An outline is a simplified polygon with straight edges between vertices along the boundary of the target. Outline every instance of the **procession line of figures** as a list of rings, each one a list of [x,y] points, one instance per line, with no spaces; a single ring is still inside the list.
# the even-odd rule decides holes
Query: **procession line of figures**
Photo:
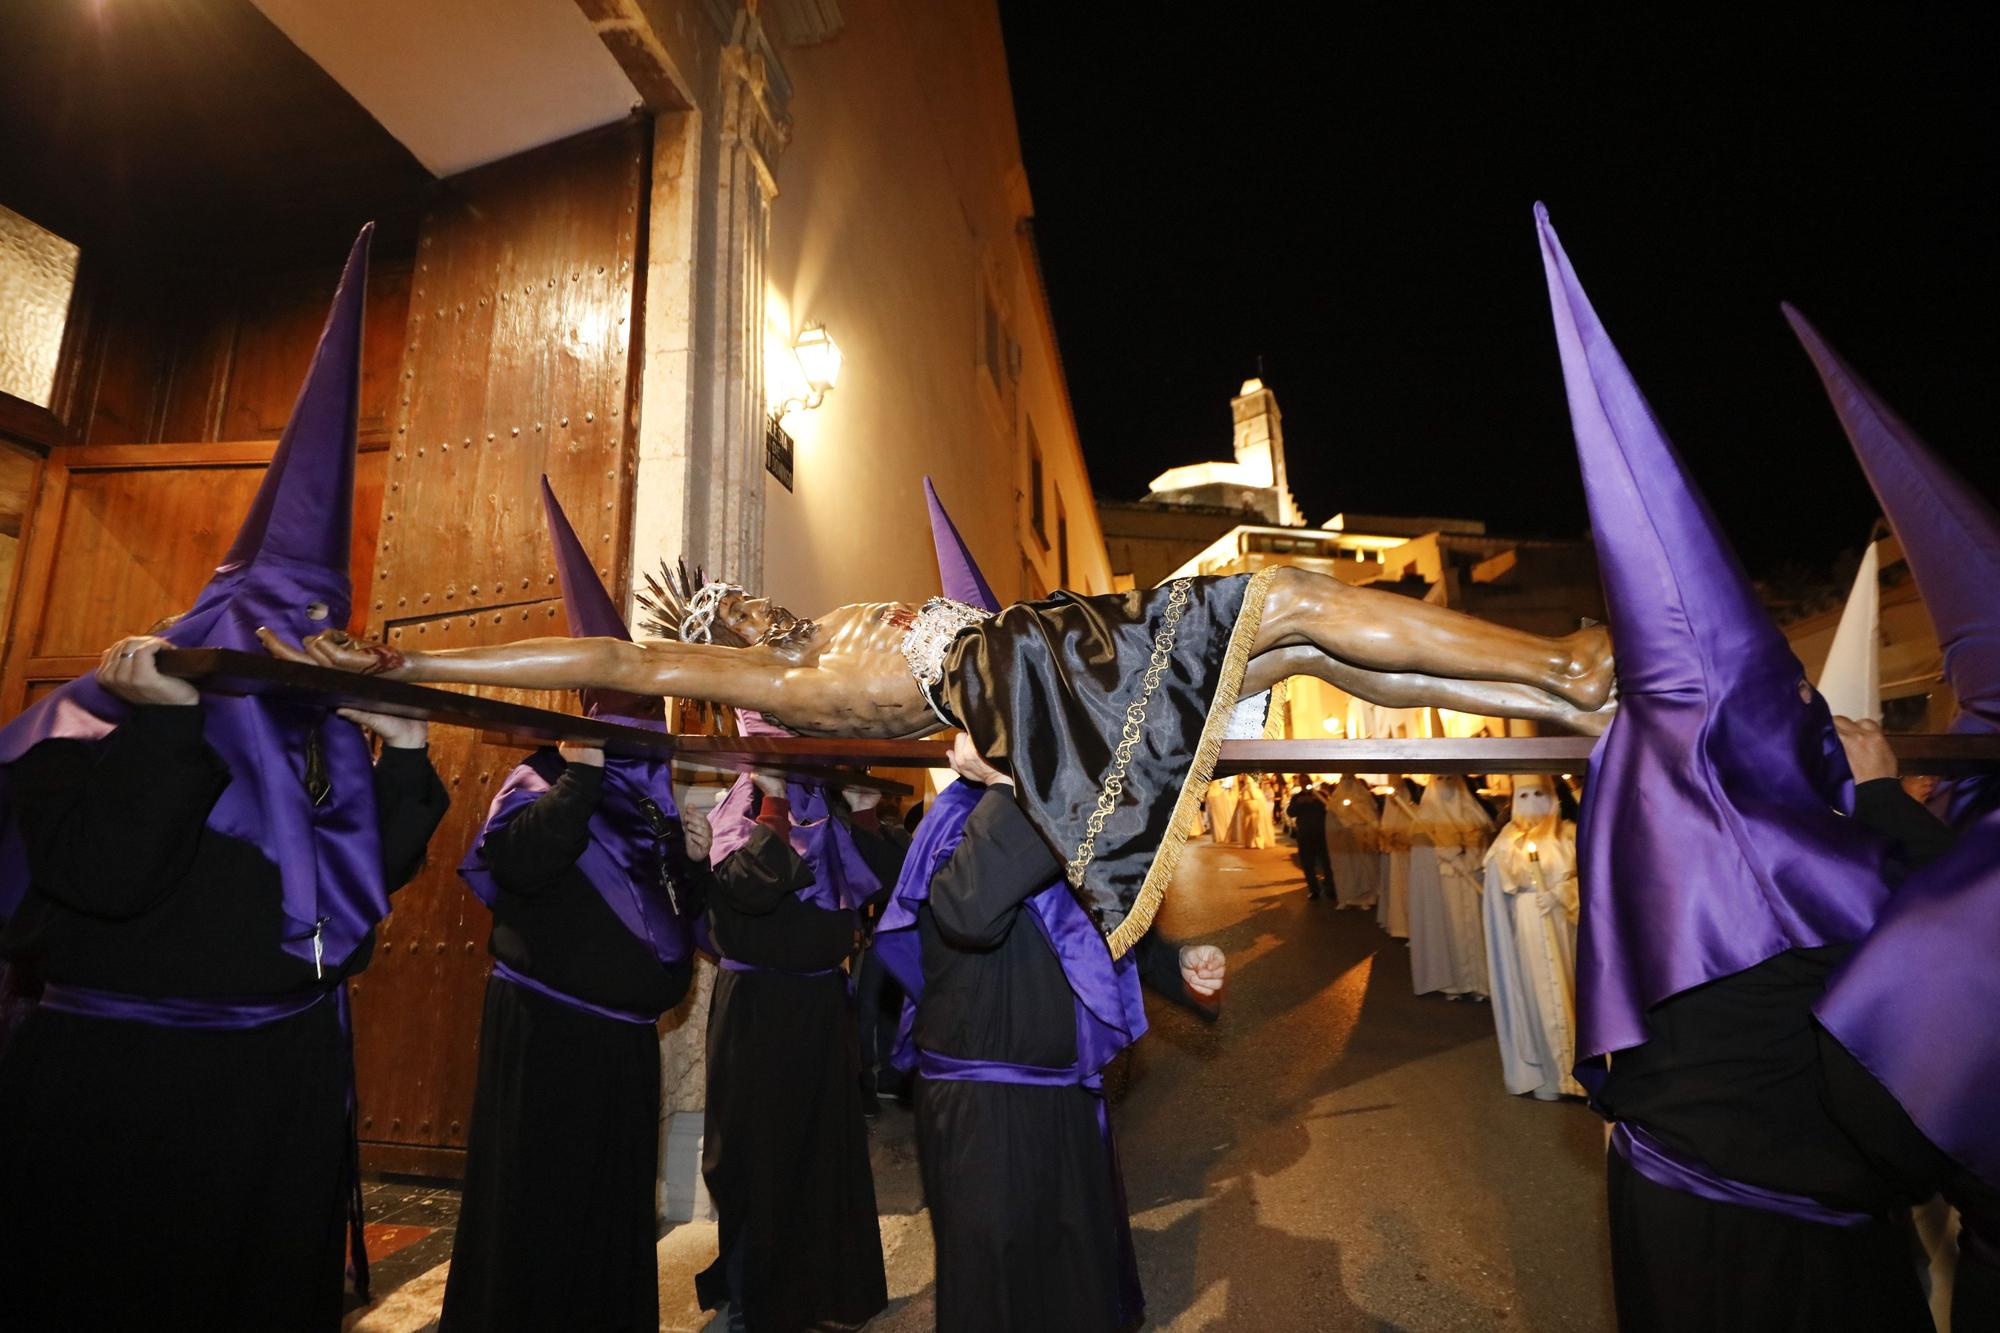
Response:
[[[107,648],[95,672],[44,695],[0,731],[0,1042],[0,1321],[8,1329],[332,1330],[341,1322],[343,1249],[367,1292],[346,987],[447,809],[421,723],[274,696],[206,696],[157,669],[162,649],[206,645],[421,681],[580,691],[585,712],[660,731],[663,695],[735,707],[741,729],[900,737],[956,728],[948,785],[902,847],[869,799],[767,773],[742,776],[711,819],[679,807],[665,759],[545,749],[512,771],[458,868],[494,921],[463,1209],[442,1321],[448,1329],[651,1328],[660,1077],[655,1023],[687,990],[698,949],[720,963],[708,1030],[704,1172],[718,1212],[718,1254],[696,1291],[754,1333],[864,1324],[887,1299],[859,1079],[884,1036],[858,1050],[845,980],[893,977],[905,995],[892,1061],[913,1072],[919,1160],[935,1244],[937,1325],[948,1332],[1130,1329],[1145,1318],[1102,1071],[1147,1030],[1141,984],[1211,1015],[1227,965],[1213,946],[1173,947],[1151,928],[1238,712],[1253,725],[1278,681],[1311,674],[1383,707],[1439,706],[1600,731],[1573,837],[1549,783],[1516,779],[1508,825],[1492,833],[1458,782],[1377,808],[1366,789],[1287,799],[1309,883],[1410,933],[1425,985],[1492,997],[1509,1086],[1553,1096],[1580,1086],[1612,1125],[1604,1164],[1614,1288],[1621,1333],[1932,1329],[1911,1241],[1913,1207],[1958,1209],[1953,1319],[1962,1332],[2000,1323],[2000,780],[1956,779],[1928,811],[1901,788],[1880,726],[1837,717],[1805,677],[1661,430],[1538,209],[1536,223],[1618,661],[1600,629],[1546,640],[1296,568],[1000,606],[930,491],[943,599],[839,606],[814,622],[721,582],[693,590],[662,638],[637,645],[544,481],[549,533],[573,637],[405,654],[346,634],[366,244],[358,238],[292,416],[234,544],[186,614]],[[1963,731],[2000,733],[2000,514],[1911,434],[1793,313],[1936,619]]]
[[[1408,942],[1414,993],[1480,1001],[1491,999],[1506,1089],[1546,1100],[1585,1094],[1570,1072],[1575,1058],[1575,953],[1579,906],[1573,794],[1567,782],[1539,775],[1508,779],[1510,816],[1501,827],[1462,776],[1438,775],[1419,786],[1390,774],[1380,795],[1361,775],[1348,774],[1331,783],[1247,775],[1211,782],[1203,805],[1206,830],[1215,844],[1260,848],[1275,846],[1281,829],[1295,844],[1309,899],[1334,901],[1341,909],[1371,910],[1389,936]]]

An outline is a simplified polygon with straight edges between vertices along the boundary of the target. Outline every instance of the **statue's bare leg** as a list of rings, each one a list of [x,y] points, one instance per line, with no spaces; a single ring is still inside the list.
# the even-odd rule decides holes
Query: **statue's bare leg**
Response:
[[[1371,671],[1333,658],[1314,646],[1297,646],[1269,651],[1252,659],[1241,688],[1245,695],[1266,689],[1290,676],[1312,676],[1377,705],[1393,708],[1441,707],[1484,716],[1524,718],[1585,735],[1599,735],[1615,715],[1612,709],[1583,710],[1564,699],[1537,688],[1510,682],[1453,679],[1416,673]]]
[[[1543,638],[1389,592],[1347,585],[1327,575],[1296,568],[1282,568],[1272,586],[1252,655],[1295,645],[1310,645],[1343,662],[1382,673],[1411,673],[1462,680],[1502,681],[1535,687],[1589,710],[1599,707],[1610,695],[1614,673],[1609,636],[1600,626],[1558,638]]]

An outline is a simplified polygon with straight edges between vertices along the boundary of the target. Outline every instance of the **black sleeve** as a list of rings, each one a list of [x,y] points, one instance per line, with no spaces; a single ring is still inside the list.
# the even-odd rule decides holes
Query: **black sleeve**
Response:
[[[1989,1229],[1984,1234],[1973,1225],[1962,1204],[1947,1191],[1947,1199],[1960,1207],[1963,1226],[1959,1236],[1959,1256],[1954,1278],[1951,1311],[1953,1327],[1969,1329],[2000,1329],[2000,1238]]]
[[[739,913],[756,916],[772,913],[784,899],[813,884],[812,870],[788,843],[760,825],[752,830],[749,841],[714,868],[713,898]]]
[[[560,885],[588,845],[588,825],[601,800],[603,775],[601,767],[570,763],[543,794],[503,824],[483,835],[482,856],[498,883],[510,893],[531,895]]]
[[[997,784],[982,797],[967,820],[962,839],[945,866],[933,877],[928,898],[932,916],[944,941],[959,948],[991,948],[1004,941],[1024,900],[1060,878],[1063,866],[1033,826],[1006,785]]]
[[[900,875],[907,850],[907,843],[900,843],[889,836],[885,826],[873,832],[855,825],[852,829],[857,849],[865,862],[880,883],[881,888],[871,901],[886,901]]]
[[[1870,829],[1890,839],[1898,845],[1898,858],[1908,871],[1914,871],[1945,853],[1956,840],[1956,833],[1904,790],[1899,780],[1891,776],[1857,784],[1855,818]]]
[[[1206,1021],[1215,1021],[1219,1013],[1213,1002],[1205,1001],[1188,990],[1180,969],[1178,942],[1168,939],[1155,930],[1144,934],[1132,948],[1142,984],[1168,1000],[1190,1010]]]
[[[374,782],[381,851],[386,885],[393,892],[409,882],[422,868],[429,841],[449,808],[449,796],[430,760],[428,748],[384,747],[374,767]]]
[[[101,743],[51,739],[33,747],[8,768],[12,791],[33,885],[44,895],[80,913],[114,919],[134,917],[148,910],[173,889],[195,856],[208,814],[230,781],[229,769],[203,739],[201,706],[140,706]]]

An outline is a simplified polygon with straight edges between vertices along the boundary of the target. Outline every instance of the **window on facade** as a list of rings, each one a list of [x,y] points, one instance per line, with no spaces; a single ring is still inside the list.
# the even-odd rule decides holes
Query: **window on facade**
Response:
[[[985,368],[997,390],[1006,383],[1005,372],[1004,330],[997,307],[990,292],[985,294],[984,311],[984,333],[982,349]]]
[[[1068,560],[1068,530],[1066,510],[1059,494],[1056,499],[1056,524],[1057,532],[1056,551],[1057,561],[1056,566],[1057,582],[1060,587],[1068,588],[1072,586]]]
[[[45,409],[52,405],[59,358],[77,272],[80,247],[0,205],[0,310],[6,313],[0,321],[0,391]]]
[[[1038,440],[1031,419],[1026,424],[1027,445],[1029,460],[1029,477],[1028,481],[1030,524],[1037,541],[1046,549],[1048,542],[1045,523],[1044,478],[1043,462]]]

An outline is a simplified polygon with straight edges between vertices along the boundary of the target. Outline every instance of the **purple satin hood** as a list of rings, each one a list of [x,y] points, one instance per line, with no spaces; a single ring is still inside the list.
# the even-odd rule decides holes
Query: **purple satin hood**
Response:
[[[363,314],[371,223],[354,243],[304,383],[262,484],[230,551],[189,612],[161,635],[178,646],[263,651],[254,631],[264,625],[292,641],[348,621],[352,604],[348,571]],[[257,846],[278,870],[288,931],[283,948],[301,959],[315,959],[315,931],[321,955],[330,966],[342,962],[389,910],[376,822],[370,748],[360,728],[325,711],[278,698],[203,696],[204,737],[227,765],[232,779],[207,817],[208,828]],[[129,707],[85,676],[44,697],[0,731],[0,765],[10,764],[43,739],[101,739],[129,716]],[[0,919],[13,914],[30,884],[25,856],[0,777]],[[305,789],[307,747],[317,731],[331,791],[316,808]],[[307,605],[326,603],[325,619],[308,618]]]
[[[942,593],[947,598],[990,611],[998,611],[999,604],[940,499],[931,478],[925,476],[924,487]]]
[[[1082,1017],[1077,1035],[1080,1070],[1086,1075],[1100,1072],[1121,1051],[1147,1032],[1147,1024],[1136,959],[1131,951],[1114,961],[1099,933],[1061,878],[1027,900],[1028,913],[1053,949],[1079,1005]],[[920,822],[889,903],[877,925],[873,947],[915,1005],[925,990],[916,915],[936,874],[943,869],[964,836],[964,826],[986,789],[961,779],[941,792]]]
[[[667,819],[678,818],[671,785],[671,761],[608,756],[605,765],[601,800],[589,823],[589,841],[576,866],[629,932],[651,948],[662,964],[670,965],[688,958],[692,945],[691,920],[676,912],[660,877],[660,851],[639,801],[650,797]],[[556,752],[543,749],[512,771],[494,800],[480,834],[460,864],[459,873],[476,896],[491,909],[500,889],[484,858],[484,839],[544,794],[563,772],[566,764]]]
[[[1785,303],[1782,310],[1814,364],[1857,457],[1899,541],[1935,627],[1943,653],[1945,674],[1960,707],[1950,729],[1963,735],[2000,733],[2000,605],[1992,593],[2000,574],[2000,513],[1882,400],[1796,309]],[[1942,783],[1934,807],[1957,827],[1966,827],[2000,804],[2000,777],[1989,774]]]
[[[796,896],[821,910],[857,909],[881,889],[881,882],[857,848],[852,828],[829,812],[830,794],[822,784],[794,782],[787,783],[792,823],[790,845],[812,870],[814,882]],[[710,816],[712,830],[711,863],[717,866],[749,842],[755,826],[756,790],[749,775],[740,777]]]
[[[1840,812],[1852,810],[1852,780],[1823,700],[1799,697],[1804,671],[1767,614],[1584,293],[1543,208],[1536,215],[1571,414],[1618,658],[1619,713],[1596,747],[1578,831],[1582,900],[1577,969],[1579,1075],[1606,1053],[1646,1042],[1645,1010],[1677,993],[1750,967],[1787,949],[1855,941],[1867,931],[1886,898],[1883,843]]]
[[[1897,890],[1872,931],[1835,973],[1815,1010],[1824,1027],[1894,1095],[1928,1139],[1988,1184],[2000,1187],[2000,1115],[1994,1111],[2000,1085],[2000,911],[2000,812],[1976,822],[1950,852],[1906,880]]]
[[[643,804],[650,800],[667,820],[677,818],[670,759],[613,755],[604,758],[601,800],[589,823],[589,841],[576,866],[623,924],[665,964],[677,963],[690,954],[690,922],[676,912],[661,879],[661,848]],[[541,482],[545,516],[571,635],[631,639],[628,629],[544,475]],[[459,867],[460,876],[490,909],[499,887],[483,859],[484,838],[542,795],[564,770],[560,755],[544,749],[516,768],[496,796],[481,832]],[[584,701],[587,714],[658,732],[667,730],[655,702],[611,692],[587,692]]]

